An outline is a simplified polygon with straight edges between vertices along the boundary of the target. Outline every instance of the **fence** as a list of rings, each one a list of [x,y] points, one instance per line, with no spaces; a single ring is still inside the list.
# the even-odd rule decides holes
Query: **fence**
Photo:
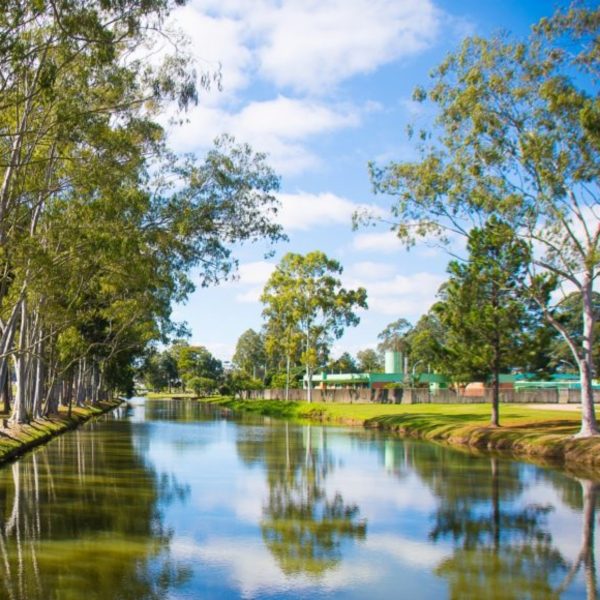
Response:
[[[328,389],[324,390],[316,388],[313,392],[313,401],[331,403],[382,403],[413,404],[438,403],[436,404],[462,403],[466,404],[473,403],[492,402],[493,389],[485,388],[483,396],[467,396],[451,389],[444,389],[432,391],[426,388],[399,389]],[[500,390],[500,403],[522,403],[575,404],[580,402],[580,390],[538,389],[516,390],[505,390]],[[281,400],[285,398],[285,389],[266,389],[258,391],[248,392],[251,399]],[[306,390],[300,389],[289,389],[289,399],[295,401],[301,401],[306,399]],[[600,402],[600,390],[594,390],[594,402]]]

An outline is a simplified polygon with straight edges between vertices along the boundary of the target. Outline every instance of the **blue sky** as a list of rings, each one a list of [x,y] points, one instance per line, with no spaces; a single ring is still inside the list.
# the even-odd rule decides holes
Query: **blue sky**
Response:
[[[386,228],[351,231],[351,215],[358,207],[367,206],[382,213],[390,207],[390,199],[373,195],[367,172],[368,160],[380,163],[411,158],[413,150],[404,130],[409,123],[427,123],[431,116],[424,108],[411,102],[413,87],[427,82],[428,74],[466,35],[489,35],[502,29],[522,37],[540,17],[551,14],[557,5],[550,1],[521,0],[485,1],[463,0],[195,0],[174,12],[171,25],[184,31],[200,67],[210,69],[222,64],[223,90],[202,94],[199,105],[187,113],[188,123],[169,132],[170,143],[176,151],[203,154],[217,135],[227,132],[269,155],[269,162],[281,176],[281,221],[290,240],[276,247],[275,257],[264,260],[265,246],[255,245],[235,250],[240,263],[239,280],[208,289],[198,288],[186,304],[174,307],[174,319],[187,321],[192,331],[192,343],[204,345],[223,361],[231,358],[239,335],[249,328],[259,329],[262,322],[259,295],[272,269],[286,251],[305,253],[317,249],[342,262],[344,285],[366,287],[370,309],[360,312],[361,324],[348,330],[333,348],[332,356],[376,346],[377,334],[391,321],[403,316],[414,323],[430,307],[444,278],[448,255],[433,246],[421,245],[406,252]]]

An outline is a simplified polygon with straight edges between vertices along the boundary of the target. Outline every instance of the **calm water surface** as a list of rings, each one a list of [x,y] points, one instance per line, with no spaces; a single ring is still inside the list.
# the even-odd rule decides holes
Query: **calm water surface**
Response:
[[[269,420],[254,420],[211,411],[193,401],[135,401],[133,410],[124,410],[53,441],[49,445],[0,470],[0,598],[20,600],[79,600],[235,598],[411,598],[499,599],[596,598],[596,587],[594,526],[599,514],[600,486],[526,464],[464,454],[434,446],[353,429],[301,425]]]

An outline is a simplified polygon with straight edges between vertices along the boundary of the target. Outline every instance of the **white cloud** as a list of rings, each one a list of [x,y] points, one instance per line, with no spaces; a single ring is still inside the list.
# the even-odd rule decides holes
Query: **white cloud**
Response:
[[[403,246],[401,242],[393,231],[386,231],[384,232],[378,232],[362,233],[355,236],[353,240],[353,247],[355,250],[366,251],[372,251],[388,253],[397,252],[403,248]]]
[[[221,287],[228,287],[237,290],[235,296],[236,302],[249,303],[253,303],[258,302],[263,290],[265,284],[275,268],[275,264],[264,260],[245,263],[239,265],[236,279],[221,283]]]
[[[320,93],[327,91],[342,81],[355,75],[367,73],[388,62],[408,57],[424,50],[432,44],[440,31],[442,13],[428,0],[262,0],[251,2],[244,0],[194,0],[187,9],[176,12],[176,18],[193,38],[200,56],[218,55],[219,49],[224,55],[224,78],[231,77],[235,85],[244,79],[241,70],[251,64],[260,76],[272,83],[305,92]],[[221,35],[205,31],[209,22]]]
[[[352,265],[348,270],[349,274],[360,279],[373,280],[390,278],[394,276],[395,269],[394,265],[384,263],[369,261],[361,261]]]
[[[183,152],[197,151],[209,147],[215,137],[224,132],[233,132],[238,141],[250,143],[254,149],[269,154],[269,162],[277,172],[285,174],[301,172],[318,164],[318,158],[304,147],[303,143],[315,136],[343,128],[357,126],[360,122],[360,112],[350,107],[330,107],[309,100],[293,99],[281,95],[272,100],[250,103],[239,111],[234,113],[218,108],[201,105],[191,110],[187,115],[188,122],[171,130],[170,141],[176,151]]]
[[[437,291],[446,278],[442,275],[425,272],[420,272],[410,275],[403,275],[397,274],[392,277],[387,277],[378,281],[371,281],[364,278],[350,278],[344,283],[351,287],[361,286],[366,288],[369,312],[393,316],[401,316],[411,319],[417,318],[429,309],[434,302]]]
[[[375,534],[368,537],[365,545],[367,549],[374,552],[386,554],[394,557],[400,565],[408,565],[422,569],[432,569],[442,561],[448,553],[447,549],[428,543],[388,534]]]
[[[253,261],[255,262],[244,263],[239,266],[239,283],[244,284],[259,284],[264,285],[275,268],[274,264],[267,261]]]
[[[252,66],[255,61],[251,49],[244,44],[244,39],[246,28],[242,21],[224,16],[210,15],[200,10],[192,3],[178,9],[175,13],[173,24],[183,32],[189,40],[190,44],[189,50],[195,58],[198,70],[214,72],[220,64],[222,77],[222,91],[202,92],[202,103],[221,102],[247,86],[252,72]]]
[[[198,561],[228,567],[231,579],[238,586],[241,597],[255,597],[293,591],[300,592],[313,589],[315,584],[314,578],[307,574],[297,573],[293,578],[286,576],[260,539],[235,537],[231,539],[209,539],[201,544],[190,538],[174,539],[170,546],[171,553],[176,560],[193,562]],[[365,585],[376,581],[382,574],[378,568],[353,561],[343,561],[335,568],[324,572],[319,581],[319,586],[330,592],[348,589],[357,584]]]
[[[261,0],[250,2],[246,0],[194,0],[173,12],[172,27],[182,30],[190,38],[190,49],[197,61],[199,70],[214,70],[221,64],[224,92],[203,92],[201,106],[193,108],[186,116],[189,121],[185,126],[172,132],[171,141],[176,151],[197,151],[207,148],[217,134],[228,132],[271,156],[271,165],[282,174],[296,174],[319,165],[318,157],[306,148],[307,139],[330,131],[359,125],[361,115],[383,109],[380,103],[371,100],[359,109],[314,100],[315,95],[322,97],[339,83],[358,74],[372,72],[382,65],[419,52],[431,44],[439,31],[440,13],[431,0]],[[276,94],[285,89],[305,97],[278,96],[244,105],[241,93],[260,77],[273,86]]]
[[[288,231],[297,230],[306,231],[320,226],[327,227],[334,225],[344,225],[350,230],[352,215],[356,210],[368,208],[377,213],[378,208],[356,203],[331,193],[312,194],[303,192],[294,194],[280,194],[281,208],[277,218],[278,222]]]

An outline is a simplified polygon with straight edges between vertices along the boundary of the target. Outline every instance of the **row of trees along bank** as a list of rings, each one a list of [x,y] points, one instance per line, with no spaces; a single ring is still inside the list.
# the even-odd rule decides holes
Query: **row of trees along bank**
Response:
[[[202,161],[174,156],[165,145],[165,134],[157,119],[165,109],[184,108],[198,100],[199,91],[219,83],[219,73],[196,73],[194,64],[164,28],[165,17],[176,3],[169,0],[87,2],[83,0],[21,1],[4,3],[0,18],[0,392],[13,421],[22,422],[56,411],[59,403],[92,401],[132,386],[132,362],[150,341],[175,333],[170,317],[171,300],[182,300],[194,288],[186,273],[197,266],[201,285],[212,284],[227,276],[235,264],[230,244],[264,238],[274,241],[281,237],[280,228],[272,223],[278,178],[249,147],[237,145],[231,137],[222,136]]]

